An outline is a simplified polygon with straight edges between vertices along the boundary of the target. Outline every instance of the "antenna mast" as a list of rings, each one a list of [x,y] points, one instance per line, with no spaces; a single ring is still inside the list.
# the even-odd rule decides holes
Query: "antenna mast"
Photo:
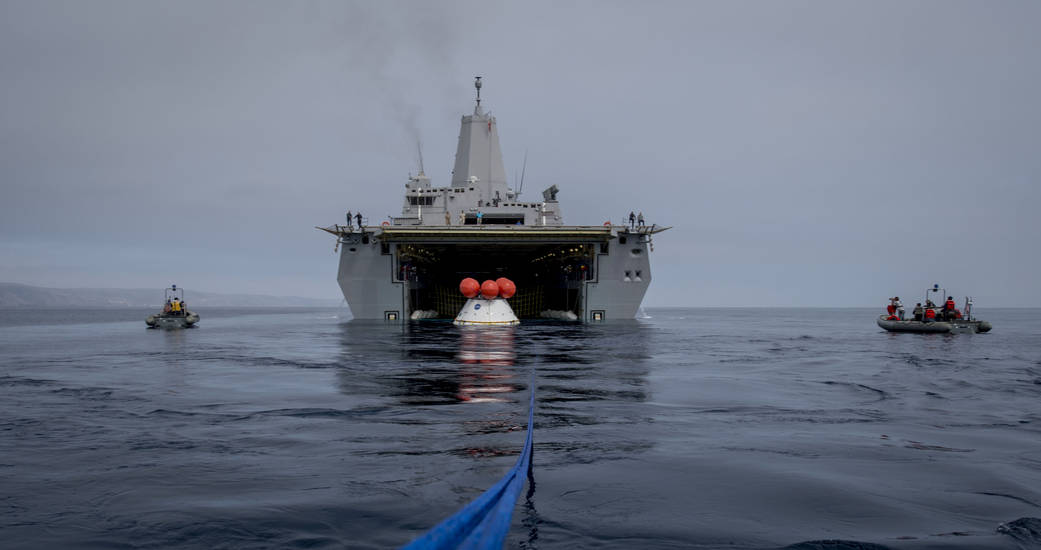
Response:
[[[481,78],[483,77],[479,76],[475,76],[475,83],[474,83],[476,90],[476,101],[477,107],[479,110],[481,100],[480,97],[480,90],[482,86]]]
[[[417,146],[419,162],[419,169],[421,175],[425,175],[424,165],[423,161],[422,148],[421,142],[417,137]]]
[[[526,170],[526,163],[528,152],[526,148],[522,167],[522,171],[518,188],[517,193],[517,197],[519,197],[523,189],[524,177]]]

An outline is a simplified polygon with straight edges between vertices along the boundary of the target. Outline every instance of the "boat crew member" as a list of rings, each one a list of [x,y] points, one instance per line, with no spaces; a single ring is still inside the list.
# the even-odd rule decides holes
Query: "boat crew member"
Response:
[[[943,308],[944,318],[947,320],[952,320],[954,317],[954,311],[956,307],[955,301],[953,300],[953,296],[948,296]]]
[[[353,224],[352,214],[350,210],[347,210],[346,215],[347,222],[349,228],[352,228]]]
[[[355,217],[357,221],[357,225],[360,230],[362,227],[362,219],[363,221],[362,215],[359,210],[359,212],[357,212]]]
[[[450,211],[446,210],[444,215],[445,221],[445,225],[451,225],[451,218]]]
[[[171,312],[176,315],[179,315],[181,312],[181,302],[176,298],[174,298],[171,303]]]
[[[464,211],[460,211],[458,219],[460,225],[465,225],[465,215]]]
[[[894,307],[896,311],[896,315],[898,316],[900,320],[904,320],[905,314],[905,310],[898,296],[893,298],[891,303]]]
[[[628,216],[631,228],[635,228],[636,217],[634,212],[632,210]]]
[[[923,309],[921,303],[917,303],[913,311],[913,317],[915,321],[923,321]]]
[[[641,211],[638,215],[637,218],[637,222],[639,227],[644,227],[645,224],[644,217]]]
[[[168,299],[165,304],[163,309],[163,313],[169,313],[172,309],[172,305],[170,300]]]
[[[936,312],[934,308],[926,308],[924,312],[924,322],[929,323],[936,321]]]

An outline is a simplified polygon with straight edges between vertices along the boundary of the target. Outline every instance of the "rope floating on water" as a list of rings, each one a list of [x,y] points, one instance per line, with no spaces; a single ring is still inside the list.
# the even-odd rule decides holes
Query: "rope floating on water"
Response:
[[[524,485],[525,478],[531,467],[533,420],[535,386],[533,377],[531,384],[527,433],[523,450],[516,463],[506,475],[496,484],[452,516],[446,519],[426,533],[403,548],[407,550],[478,549],[501,548],[509,529],[513,509]]]

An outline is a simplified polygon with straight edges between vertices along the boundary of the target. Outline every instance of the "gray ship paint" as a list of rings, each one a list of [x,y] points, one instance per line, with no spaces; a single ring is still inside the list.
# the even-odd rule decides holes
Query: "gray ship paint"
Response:
[[[533,317],[549,311],[571,311],[580,319],[591,321],[634,318],[651,281],[650,257],[652,236],[666,229],[653,226],[565,226],[555,184],[542,191],[542,202],[522,202],[506,180],[495,118],[481,109],[481,77],[476,77],[477,98],[473,113],[462,117],[451,186],[434,187],[423,170],[408,178],[401,215],[379,225],[320,227],[337,237],[340,250],[338,283],[355,319],[405,320],[416,310],[436,310],[442,318],[453,318],[451,287],[465,276],[508,276],[518,281],[518,294],[526,292],[531,306],[517,315]]]

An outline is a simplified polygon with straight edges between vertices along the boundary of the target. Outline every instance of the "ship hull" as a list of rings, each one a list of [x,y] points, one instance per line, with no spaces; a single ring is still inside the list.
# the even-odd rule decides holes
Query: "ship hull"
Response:
[[[547,227],[506,226],[494,227],[410,227],[386,226],[339,232],[340,252],[338,283],[355,319],[402,321],[418,310],[438,312],[437,318],[453,319],[465,300],[457,291],[459,279],[470,276],[480,280],[505,276],[518,283],[518,295],[510,301],[520,318],[538,318],[549,312],[571,311],[579,320],[594,321],[634,319],[651,280],[649,259],[651,230],[612,226],[569,226]]]
[[[199,315],[190,312],[185,315],[175,315],[161,314],[151,315],[146,318],[146,325],[150,328],[171,329],[194,328],[195,324],[199,321]]]
[[[977,320],[963,320],[924,322],[912,320],[889,320],[887,315],[880,315],[876,321],[879,327],[891,332],[926,333],[950,333],[954,334],[961,333],[982,333],[989,332],[993,326],[989,322]]]

